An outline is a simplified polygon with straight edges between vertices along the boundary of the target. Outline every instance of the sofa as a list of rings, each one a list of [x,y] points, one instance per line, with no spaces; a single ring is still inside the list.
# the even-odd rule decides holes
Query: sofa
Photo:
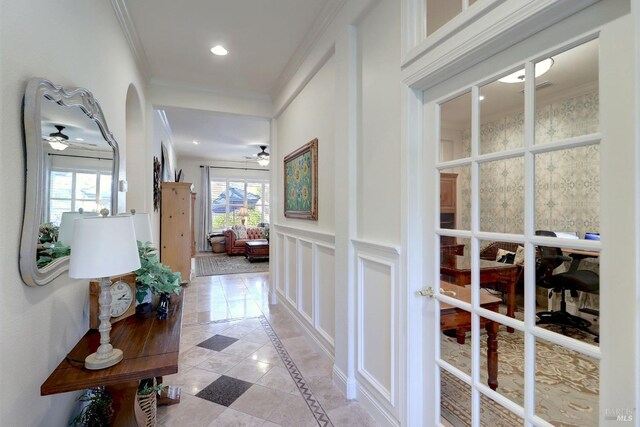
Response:
[[[264,228],[260,227],[255,227],[233,226],[232,228],[225,230],[224,234],[225,236],[225,244],[227,255],[234,255],[245,254],[246,250],[246,242],[249,240],[265,239]]]

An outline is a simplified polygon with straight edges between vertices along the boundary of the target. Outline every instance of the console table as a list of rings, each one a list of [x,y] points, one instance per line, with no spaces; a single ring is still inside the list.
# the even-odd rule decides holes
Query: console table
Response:
[[[139,380],[177,373],[182,312],[182,296],[172,295],[169,310],[169,317],[165,320],[157,320],[154,311],[143,316],[133,315],[112,325],[110,336],[112,345],[124,352],[124,359],[112,367],[100,370],[88,370],[84,368],[84,358],[95,351],[99,345],[99,331],[90,329],[51,374],[41,387],[42,396],[97,387],[105,385],[113,397],[114,411],[113,426],[137,426],[134,414],[134,403]]]

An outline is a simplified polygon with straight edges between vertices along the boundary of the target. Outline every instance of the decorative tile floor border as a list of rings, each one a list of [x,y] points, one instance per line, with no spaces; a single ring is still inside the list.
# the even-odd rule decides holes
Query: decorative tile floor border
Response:
[[[333,424],[319,402],[315,397],[307,384],[300,371],[292,360],[284,346],[270,324],[264,316],[260,316],[259,318],[262,325],[292,378],[319,425],[322,427],[333,427]]]

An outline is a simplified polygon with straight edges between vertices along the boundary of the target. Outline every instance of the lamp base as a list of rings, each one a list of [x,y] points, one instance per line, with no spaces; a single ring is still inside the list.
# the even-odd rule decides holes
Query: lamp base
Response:
[[[120,362],[123,358],[123,354],[122,350],[118,349],[113,349],[110,355],[101,355],[96,352],[91,354],[85,358],[85,368],[91,370],[97,370],[107,368],[112,366]]]

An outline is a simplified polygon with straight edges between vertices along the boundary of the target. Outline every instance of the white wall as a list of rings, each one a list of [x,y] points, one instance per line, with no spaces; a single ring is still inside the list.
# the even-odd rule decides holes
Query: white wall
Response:
[[[401,366],[405,351],[401,324],[403,287],[400,278],[400,265],[403,256],[399,246],[402,206],[400,180],[401,176],[400,163],[401,150],[400,137],[400,4],[382,0],[363,17],[358,26],[358,65],[360,118],[357,151],[357,239],[353,239],[356,261],[356,327],[355,331],[356,351],[355,374],[358,386],[358,397],[383,424],[398,425],[402,422],[403,382]]]
[[[358,238],[393,243],[400,243],[400,63],[399,6],[393,2],[383,2],[370,11],[358,26],[360,103],[361,107],[358,147]]]
[[[307,56],[299,71],[276,98],[275,108],[282,113],[276,118],[274,179],[276,220],[274,243],[278,261],[274,265],[274,282],[278,299],[321,346],[335,358],[334,380],[350,398],[359,398],[382,425],[396,425],[401,422],[402,388],[400,355],[402,351],[400,296],[403,289],[400,278],[400,173],[400,6],[397,2],[353,0],[347,3]],[[319,138],[319,218],[317,222],[284,218],[282,210],[282,161],[284,156],[315,137]],[[324,323],[330,315],[334,322]],[[329,149],[331,157],[324,156]]]
[[[277,221],[281,224],[330,233],[334,232],[334,174],[333,170],[334,152],[334,87],[335,73],[334,58],[330,57],[307,84],[301,92],[277,119],[277,130],[278,146],[276,163],[278,168],[283,163],[284,157],[312,140],[318,137],[318,221],[313,221],[285,218],[283,210],[278,210]],[[282,170],[278,169],[282,172],[278,174],[279,188],[283,175]]]
[[[0,269],[2,276],[3,297],[0,301],[0,382],[4,390],[0,404],[0,425],[59,426],[67,425],[77,393],[40,397],[40,386],[88,328],[85,309],[88,296],[87,281],[71,280],[65,274],[45,287],[31,288],[22,283],[18,269],[18,253],[24,201],[24,164],[21,122],[21,101],[27,81],[35,77],[42,77],[67,87],[87,87],[100,102],[109,126],[120,146],[121,155],[126,156],[125,138],[126,130],[125,107],[127,90],[131,81],[136,85],[144,105],[143,84],[109,2],[93,2],[28,0],[19,2],[3,0],[0,4],[0,50],[2,54],[0,65],[1,93],[0,174],[5,185],[0,186],[1,214],[3,244],[0,250]],[[120,193],[122,210],[125,197]]]
[[[174,148],[170,131],[164,124],[159,111],[150,109],[152,116],[152,124],[150,144],[151,150],[151,161],[153,165],[153,157],[157,158],[159,162],[162,162],[161,147],[163,144],[167,150],[167,153],[170,160],[170,165],[172,170],[170,174],[172,182],[174,179],[174,171],[180,168],[176,169],[177,162],[177,156]],[[148,207],[146,211],[151,214],[152,230],[155,246],[160,248],[160,210],[155,211],[153,205],[153,192],[151,187],[150,191],[151,197],[151,204],[147,203]],[[150,182],[153,186],[153,166],[149,172],[152,177]],[[137,208],[134,204],[128,208]],[[162,171],[160,178],[162,182]]]
[[[272,151],[272,166],[274,170],[271,188],[279,195],[272,197],[272,215],[275,233],[274,246],[279,262],[275,265],[274,288],[283,304],[327,353],[333,358],[335,338],[335,292],[333,271],[335,259],[334,236],[335,201],[334,186],[334,144],[335,62],[333,56],[329,56],[293,100],[275,120],[277,146]],[[310,141],[318,137],[318,221],[285,218],[282,206],[283,200],[282,193],[284,172],[282,168],[284,157]]]

